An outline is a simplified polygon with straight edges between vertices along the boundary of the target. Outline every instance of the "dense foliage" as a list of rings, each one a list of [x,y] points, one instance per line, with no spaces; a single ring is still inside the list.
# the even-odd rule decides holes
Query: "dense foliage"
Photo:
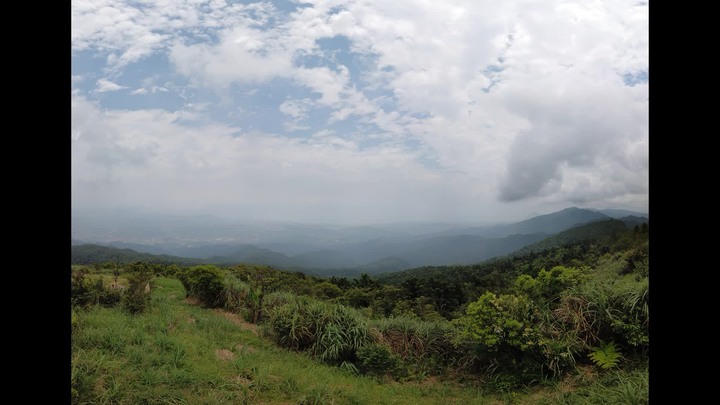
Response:
[[[144,311],[148,301],[139,291],[150,284],[153,275],[173,276],[181,281],[187,295],[208,308],[221,308],[241,315],[246,321],[263,326],[263,332],[281,347],[307,354],[349,372],[399,380],[420,379],[433,375],[446,377],[459,375],[484,381],[501,392],[551,379],[559,379],[580,367],[595,367],[598,374],[620,369],[647,370],[649,342],[649,288],[648,229],[646,224],[622,229],[612,222],[597,225],[604,236],[467,266],[423,267],[374,279],[366,274],[352,280],[344,277],[321,278],[298,272],[288,272],[257,265],[172,267],[138,262],[124,269],[130,287],[120,295],[101,281],[88,282],[83,269],[73,272],[72,297],[75,307],[122,304],[131,313]]]

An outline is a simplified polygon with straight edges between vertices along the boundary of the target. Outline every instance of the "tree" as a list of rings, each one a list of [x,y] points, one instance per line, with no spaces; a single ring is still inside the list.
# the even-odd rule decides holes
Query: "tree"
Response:
[[[314,285],[314,292],[317,297],[324,299],[331,299],[336,298],[342,295],[343,291],[336,285],[330,282],[327,281]]]
[[[345,277],[339,277],[333,276],[329,278],[329,282],[330,282],[336,285],[341,289],[343,290],[347,290],[352,287],[352,283]]]
[[[342,301],[355,308],[367,307],[371,305],[373,297],[370,289],[364,288],[351,288],[345,292]]]
[[[353,281],[355,286],[361,288],[373,288],[378,286],[379,284],[376,280],[372,279],[368,274],[364,273],[362,273],[359,279],[354,279]]]

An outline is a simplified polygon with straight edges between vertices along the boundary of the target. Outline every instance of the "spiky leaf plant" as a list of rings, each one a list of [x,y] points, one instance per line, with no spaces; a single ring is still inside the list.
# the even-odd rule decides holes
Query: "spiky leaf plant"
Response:
[[[622,354],[613,342],[605,343],[601,341],[600,346],[592,348],[592,351],[589,355],[590,359],[598,366],[603,369],[610,369],[617,366],[622,358]]]

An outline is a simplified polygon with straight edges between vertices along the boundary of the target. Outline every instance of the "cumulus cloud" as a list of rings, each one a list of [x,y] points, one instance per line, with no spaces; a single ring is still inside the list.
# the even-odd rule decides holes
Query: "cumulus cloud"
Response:
[[[368,210],[406,205],[404,212],[424,213],[449,205],[470,218],[493,209],[516,212],[571,205],[648,209],[648,6],[623,0],[579,2],[523,0],[505,2],[408,0],[400,2],[373,1],[308,0],[289,12],[269,2],[242,3],[178,1],[143,2],[77,1],[72,4],[72,46],[75,59],[88,53],[106,62],[93,78],[102,77],[93,90],[74,89],[73,160],[76,199],[93,198],[90,184],[112,184],[118,191],[104,190],[106,196],[199,204],[212,198],[247,206],[269,200],[291,212],[300,212],[305,207],[355,207],[367,204]],[[102,104],[120,89],[133,89],[130,94],[170,93],[182,97],[182,103],[110,110]],[[240,115],[267,122],[281,122],[271,131],[249,131],[235,120]],[[72,85],[83,85],[78,73]],[[195,187],[203,193],[185,193]],[[101,92],[104,100],[92,99]]]
[[[120,111],[104,112],[96,105],[80,97],[74,97],[73,104],[72,135],[73,199],[102,206],[113,204],[177,207],[204,206],[212,202],[241,207],[261,217],[279,218],[291,211],[298,218],[317,220],[374,220],[392,218],[408,219],[408,213],[431,212],[463,188],[451,185],[419,164],[412,152],[399,148],[380,146],[362,151],[354,143],[329,133],[302,140],[257,133],[238,133],[232,127],[213,125],[192,129],[177,124],[178,114],[164,111]]]
[[[271,4],[262,2],[247,4],[232,3],[213,1],[203,4],[195,1],[164,1],[142,2],[105,0],[95,1],[76,0],[72,2],[71,13],[71,37],[72,49],[76,52],[88,50],[102,51],[108,54],[108,70],[116,71],[158,52],[166,52],[166,48],[179,36],[189,37],[196,41],[215,41],[217,30],[251,22],[258,24],[265,24],[275,8]]]
[[[285,50],[280,38],[269,36],[266,31],[254,29],[248,26],[234,28],[222,33],[219,42],[211,45],[203,43],[187,45],[181,42],[177,42],[172,45],[169,56],[176,69],[182,74],[192,78],[195,83],[205,86],[225,87],[234,82],[264,82],[278,76],[285,76],[292,66],[292,54]]]
[[[96,87],[95,92],[99,93],[122,90],[128,87],[122,86],[110,81],[106,79],[99,79],[96,83]]]
[[[507,55],[508,63],[521,67],[508,69],[508,83],[502,85],[505,104],[512,113],[527,120],[529,127],[518,132],[507,152],[506,172],[499,189],[499,195],[502,201],[512,201],[535,197],[564,198],[575,201],[598,201],[621,194],[643,198],[647,193],[648,166],[647,161],[648,149],[643,147],[628,148],[629,145],[648,145],[647,107],[648,87],[646,83],[628,87],[619,73],[627,68],[617,64],[628,52],[621,45],[625,40],[621,32],[591,19],[597,14],[578,13],[588,18],[592,24],[580,17],[576,19],[578,25],[566,29],[572,33],[567,40],[561,40],[559,32],[548,34],[549,38],[536,39],[521,31]],[[533,63],[519,64],[513,61],[531,48],[545,47],[540,55],[529,60]],[[565,44],[565,48],[549,49],[551,44]],[[531,32],[546,32],[539,27]],[[644,50],[641,46],[636,53],[642,55]],[[546,28],[547,23],[534,22]]]

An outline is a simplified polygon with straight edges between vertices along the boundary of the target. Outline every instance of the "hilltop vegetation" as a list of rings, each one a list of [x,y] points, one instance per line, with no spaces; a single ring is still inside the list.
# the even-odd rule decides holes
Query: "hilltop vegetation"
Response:
[[[631,227],[594,223],[602,232],[577,231],[546,242],[549,247],[473,265],[425,267],[375,278],[365,274],[357,278],[315,276],[254,265],[217,266],[208,264],[186,266],[139,262],[119,268],[75,266],[73,280],[73,403],[109,402],[120,403],[430,403],[559,403],[647,403],[649,328],[648,225]],[[330,382],[326,384],[301,371],[309,369]]]
[[[93,244],[71,245],[71,250],[72,264],[79,264],[101,266],[111,268],[117,264],[129,264],[135,262],[142,262],[162,264],[179,264],[183,265],[202,264],[203,261],[199,259],[185,258],[167,255],[156,255],[148,253],[143,253],[130,249],[121,249]]]

